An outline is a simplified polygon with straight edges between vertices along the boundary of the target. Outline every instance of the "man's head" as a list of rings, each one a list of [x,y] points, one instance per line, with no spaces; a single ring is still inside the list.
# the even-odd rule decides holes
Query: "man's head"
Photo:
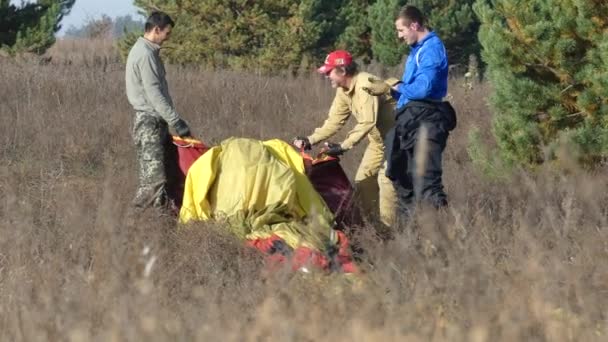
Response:
[[[358,73],[358,65],[354,62],[351,54],[344,50],[337,50],[332,52],[327,56],[323,66],[318,68],[318,72],[325,75],[331,82],[332,87],[335,88],[341,87],[342,88],[348,89],[353,76]]]
[[[175,24],[171,17],[165,13],[161,12],[153,12],[147,19],[145,25],[145,30],[144,37],[149,40],[161,46],[170,36],[172,29]]]
[[[408,45],[412,45],[416,43],[429,32],[425,25],[425,17],[419,9],[413,6],[408,5],[401,8],[395,22],[395,25],[399,39],[405,41]]]

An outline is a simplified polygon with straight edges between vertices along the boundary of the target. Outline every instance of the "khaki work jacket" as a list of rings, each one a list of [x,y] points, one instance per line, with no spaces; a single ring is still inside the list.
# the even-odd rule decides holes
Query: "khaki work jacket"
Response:
[[[386,134],[394,125],[394,116],[395,100],[389,95],[377,96],[373,96],[361,89],[370,85],[369,78],[378,78],[371,74],[364,72],[358,72],[354,77],[349,89],[338,88],[327,118],[322,127],[316,129],[313,134],[308,137],[311,144],[316,144],[333,136],[346,122],[351,115],[355,117],[357,124],[348,134],[346,138],[341,144],[342,148],[346,150],[350,149],[357,144],[367,135],[371,143],[383,144],[384,138]]]

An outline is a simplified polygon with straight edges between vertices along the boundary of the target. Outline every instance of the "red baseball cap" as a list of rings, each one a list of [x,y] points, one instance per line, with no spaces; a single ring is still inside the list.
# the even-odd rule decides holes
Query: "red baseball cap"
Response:
[[[326,74],[332,71],[336,67],[343,67],[352,64],[352,55],[348,52],[344,50],[336,50],[327,55],[323,66],[317,69],[319,73]]]

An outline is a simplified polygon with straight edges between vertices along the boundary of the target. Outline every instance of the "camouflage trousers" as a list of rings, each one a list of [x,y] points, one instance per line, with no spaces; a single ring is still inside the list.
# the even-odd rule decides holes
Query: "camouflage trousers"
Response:
[[[171,159],[170,151],[171,143],[171,138],[166,121],[161,118],[145,112],[136,112],[133,127],[132,136],[136,147],[137,157],[138,179],[139,183],[133,203],[135,207],[143,209],[153,207],[165,209],[169,206],[168,181],[171,175],[171,169],[169,166]]]

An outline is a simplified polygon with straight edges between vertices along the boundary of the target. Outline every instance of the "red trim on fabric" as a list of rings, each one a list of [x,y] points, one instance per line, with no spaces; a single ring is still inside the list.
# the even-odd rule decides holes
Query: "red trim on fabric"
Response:
[[[305,161],[310,161],[312,165],[320,164],[321,163],[330,161],[339,160],[339,158],[327,155],[324,153],[325,149],[322,149],[320,153],[315,157],[314,158],[310,155],[307,153],[303,151],[300,152],[302,157]]]
[[[330,263],[328,257],[324,254],[311,248],[305,247],[299,247],[294,250],[292,255],[288,257],[280,253],[269,254],[273,246],[274,241],[282,239],[276,235],[272,235],[271,237],[263,239],[246,240],[245,244],[250,247],[255,248],[266,255],[267,269],[270,271],[278,270],[281,265],[288,264],[293,271],[297,271],[303,267],[308,267],[329,271]],[[341,272],[346,273],[354,273],[359,272],[350,253],[349,246],[349,241],[343,231],[336,231],[338,238],[338,253],[335,259]]]

